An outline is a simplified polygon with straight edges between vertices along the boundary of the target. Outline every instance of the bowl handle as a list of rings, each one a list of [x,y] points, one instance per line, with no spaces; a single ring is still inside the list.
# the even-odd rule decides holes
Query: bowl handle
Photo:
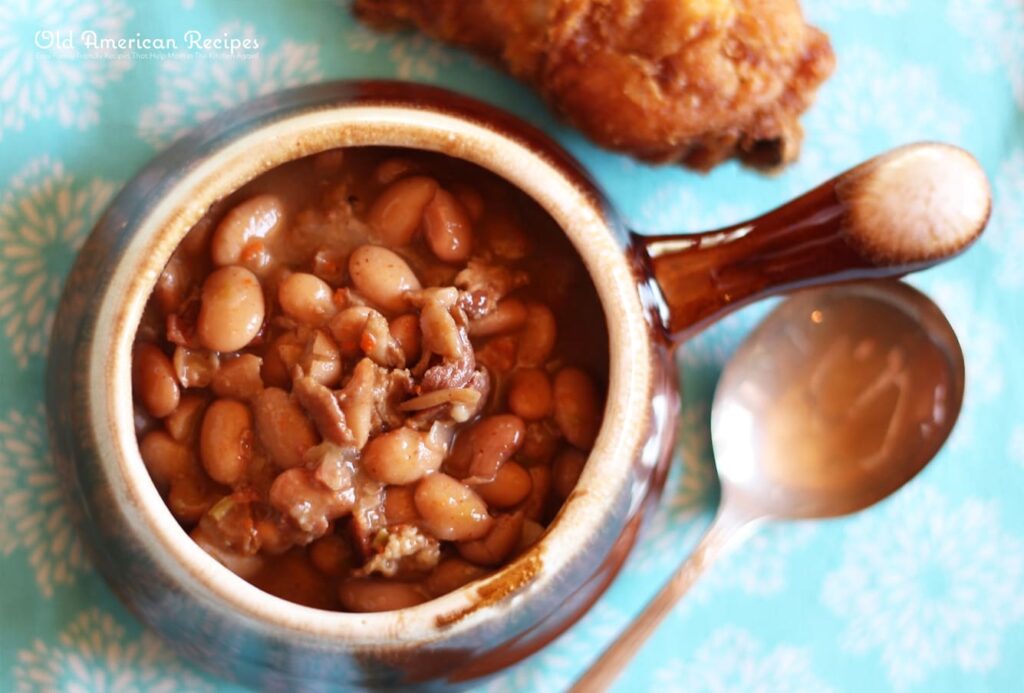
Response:
[[[666,236],[633,235],[635,251],[661,293],[664,325],[674,341],[684,341],[734,309],[765,297],[798,288],[846,281],[898,276],[932,266],[961,252],[978,237],[987,222],[991,207],[991,190],[985,174],[973,156],[958,147],[937,143],[919,143],[898,148],[865,162],[761,217],[716,231]]]

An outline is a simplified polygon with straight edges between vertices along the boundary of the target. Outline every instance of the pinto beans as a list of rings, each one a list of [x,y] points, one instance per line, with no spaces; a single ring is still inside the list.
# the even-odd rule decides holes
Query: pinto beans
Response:
[[[428,595],[422,587],[416,584],[379,578],[354,578],[342,582],[339,587],[339,597],[344,609],[354,612],[371,612],[390,611],[415,606],[428,600]]]
[[[216,270],[208,276],[203,285],[201,305],[197,323],[197,335],[202,346],[212,351],[225,352],[236,351],[248,345],[260,330],[264,319],[265,311],[263,294],[258,278],[250,271],[242,267],[230,266]]]
[[[438,472],[425,477],[417,486],[414,497],[416,508],[432,535],[442,540],[463,541],[478,539],[486,535],[493,523],[493,519],[487,512],[487,507],[482,498],[471,489],[450,476]]]
[[[418,315],[408,313],[397,317],[391,320],[389,327],[390,333],[401,349],[405,360],[406,365],[414,363],[419,359],[421,351],[421,338]]]
[[[431,596],[436,597],[445,594],[483,577],[488,574],[485,569],[454,556],[440,562],[424,582],[423,586]]]
[[[345,576],[351,568],[353,561],[352,551],[350,545],[343,537],[333,534],[328,534],[314,541],[309,547],[309,557],[314,566],[321,572],[328,576],[337,578]]]
[[[325,281],[313,274],[299,272],[288,275],[280,284],[278,290],[278,300],[283,311],[298,322],[315,327],[326,321],[335,311],[333,300],[333,290]]]
[[[428,152],[405,153],[376,148],[332,149],[290,164],[215,205],[172,253],[137,330],[132,375],[136,434],[141,456],[174,517],[211,556],[272,595],[318,608],[364,612],[408,608],[487,576],[536,543],[578,481],[601,422],[607,337],[600,304],[582,262],[549,216],[528,197],[469,164]]]
[[[200,438],[200,457],[206,471],[212,479],[220,483],[231,486],[239,482],[245,475],[252,458],[253,433],[252,428],[252,414],[246,405],[234,400],[226,399],[215,400],[208,408],[203,420]]]
[[[526,318],[524,327],[521,331],[517,357],[521,365],[534,367],[542,365],[550,356],[554,349],[557,335],[555,316],[547,306],[537,303],[531,303],[526,308]]]
[[[528,497],[532,488],[532,478],[527,470],[514,461],[508,461],[499,468],[494,481],[474,486],[478,494],[491,506],[502,509],[512,508],[520,503]]]
[[[411,242],[422,221],[425,209],[434,197],[439,185],[434,179],[424,176],[412,176],[397,180],[382,192],[374,202],[369,212],[368,222],[387,247],[399,247],[407,245]]]
[[[410,267],[400,256],[385,248],[371,245],[363,245],[356,249],[349,258],[350,275],[355,288],[372,303],[389,312],[399,312],[407,306],[407,292],[421,289],[420,282]]]
[[[187,445],[174,439],[170,434],[165,431],[157,429],[146,434],[139,442],[140,454],[155,483],[159,486],[166,486],[179,477],[187,475],[193,472],[195,468],[192,453]]]
[[[443,445],[431,439],[429,433],[422,433],[407,427],[403,427],[380,435],[370,440],[363,453],[362,464],[365,471],[372,477],[383,483],[390,484],[409,484],[438,469],[443,461],[445,450]]]
[[[157,346],[147,343],[139,343],[134,350],[132,369],[133,385],[136,396],[148,412],[155,417],[162,418],[168,415],[177,407],[180,400],[180,390],[171,360]]]
[[[493,480],[499,469],[508,459],[514,455],[522,444],[525,428],[523,421],[517,416],[504,414],[483,418],[457,438],[450,457],[446,463],[446,469],[456,476],[478,483]]]
[[[460,542],[456,545],[459,553],[462,557],[478,565],[487,566],[496,566],[501,564],[512,554],[520,540],[524,518],[523,513],[519,512],[512,514],[499,516],[494,520],[493,525],[487,535],[477,540]]]
[[[555,494],[561,499],[565,499],[571,494],[577,483],[587,460],[587,456],[579,450],[574,448],[568,448],[562,452],[555,458],[552,468],[552,483]]]
[[[554,405],[554,418],[565,438],[573,445],[584,450],[590,450],[597,435],[601,416],[600,398],[596,387],[590,377],[579,368],[564,368],[556,374],[553,387]]]
[[[459,201],[444,189],[438,189],[433,198],[425,207],[423,219],[425,237],[428,245],[436,257],[443,262],[455,264],[468,260],[472,252],[472,234],[470,220],[468,214]]]
[[[280,467],[286,469],[302,466],[303,455],[318,442],[314,426],[301,409],[284,390],[277,388],[267,388],[254,400],[253,407],[255,426],[260,442],[273,460]]]
[[[512,377],[507,395],[509,408],[517,415],[527,421],[532,421],[544,419],[551,414],[553,403],[553,396],[551,383],[546,373],[542,370],[533,368],[517,370]]]
[[[280,199],[273,195],[263,194],[241,203],[228,212],[213,233],[210,243],[211,258],[216,266],[225,266],[239,264],[248,245],[254,241],[264,241],[283,227],[284,207]]]

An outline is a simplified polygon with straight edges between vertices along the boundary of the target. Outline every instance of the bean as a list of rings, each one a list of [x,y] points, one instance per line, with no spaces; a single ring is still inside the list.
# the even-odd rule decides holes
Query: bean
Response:
[[[180,389],[175,377],[171,360],[155,345],[148,343],[141,343],[135,349],[132,365],[133,384],[136,395],[141,403],[152,416],[162,418],[168,415],[177,407],[180,400]]]
[[[546,514],[552,481],[552,475],[549,467],[541,465],[528,468],[532,484],[530,494],[526,500],[523,508],[526,518],[539,522],[543,520]]]
[[[324,323],[335,311],[333,300],[333,291],[327,283],[315,275],[302,272],[297,272],[287,276],[280,284],[278,290],[278,300],[284,313],[301,323],[315,327]]]
[[[219,367],[219,357],[216,353],[200,349],[192,349],[178,344],[175,350],[172,360],[176,376],[182,387],[187,388],[202,388],[209,385]]]
[[[179,311],[193,285],[195,269],[189,262],[184,253],[179,250],[173,254],[161,273],[154,288],[154,296],[163,314],[168,315]]]
[[[415,506],[414,495],[414,486],[389,486],[385,489],[384,506],[384,514],[387,525],[392,526],[402,524],[414,524],[420,519]]]
[[[257,334],[261,328],[265,314],[263,293],[259,281],[254,274],[245,268],[231,266],[220,268],[209,275],[203,284],[201,303],[197,324],[197,335],[202,346],[213,351],[223,352],[236,351],[246,346]]]
[[[526,366],[541,366],[549,358],[554,348],[557,334],[557,330],[554,314],[547,306],[537,303],[532,303],[527,306],[527,313],[525,323],[521,333],[517,357],[520,364]]]
[[[272,563],[273,567],[258,574],[251,581],[256,587],[281,599],[317,609],[330,610],[338,610],[340,606],[336,586],[336,580],[324,575],[313,566],[305,550],[286,553]]]
[[[546,373],[538,369],[528,368],[516,371],[512,376],[507,395],[509,408],[517,415],[526,421],[532,421],[544,419],[551,414],[553,402],[552,386]]]
[[[456,440],[449,458],[446,463],[446,470],[461,478],[471,477],[475,482],[484,482],[493,480],[499,468],[516,453],[522,444],[525,428],[523,421],[517,416],[506,414],[500,414],[484,418],[460,434]]]
[[[224,361],[215,374],[211,383],[211,388],[218,397],[225,397],[243,400],[249,400],[258,395],[264,387],[261,375],[263,359],[252,354],[241,354],[235,358]]]
[[[267,388],[254,400],[253,409],[256,430],[263,447],[278,466],[286,469],[302,466],[303,456],[307,450],[317,444],[317,434],[312,424],[299,407],[284,390],[277,388]]]
[[[461,541],[478,539],[486,535],[493,523],[493,519],[487,512],[486,504],[473,490],[446,474],[434,473],[421,480],[415,490],[414,499],[417,510],[431,534],[440,540]]]
[[[339,598],[345,610],[353,612],[380,612],[412,607],[427,601],[427,595],[421,587],[413,583],[376,578],[356,578],[343,581],[339,586]]]
[[[158,487],[165,487],[177,478],[191,473],[195,469],[191,451],[185,444],[174,439],[170,434],[165,431],[157,429],[148,433],[140,440],[139,445],[140,454],[151,476]]]
[[[403,353],[406,365],[410,365],[418,361],[421,351],[421,339],[419,323],[419,316],[409,313],[397,317],[391,320],[389,327],[391,335],[398,343]]]
[[[343,356],[347,358],[353,358],[362,354],[361,338],[370,315],[376,311],[368,306],[353,306],[343,310],[335,315],[329,322],[328,327]]]
[[[527,318],[527,309],[523,302],[515,298],[506,298],[498,302],[494,310],[469,323],[469,334],[473,337],[486,337],[515,331],[523,326]]]
[[[517,261],[526,257],[531,251],[531,243],[528,237],[516,223],[506,217],[493,217],[482,227],[487,246],[496,257],[502,260]]]
[[[526,426],[523,443],[517,458],[528,465],[546,464],[551,461],[557,451],[561,437],[560,430],[548,421],[533,421]]]
[[[397,158],[390,158],[381,162],[374,170],[374,179],[378,182],[386,185],[391,183],[414,169],[413,163],[405,159]]]
[[[296,530],[280,514],[272,517],[263,517],[256,519],[254,528],[261,551],[272,555],[280,555],[294,546],[296,539]]]
[[[236,484],[244,478],[252,459],[252,415],[248,407],[240,402],[228,399],[218,399],[209,406],[203,419],[200,437],[200,457],[205,470],[214,481],[230,486]]]
[[[552,468],[552,481],[554,490],[558,498],[565,499],[571,494],[576,485],[587,460],[587,455],[575,448],[568,448],[562,452],[555,458]]]
[[[188,443],[192,441],[198,431],[204,408],[206,404],[206,398],[197,394],[185,394],[181,399],[179,404],[172,413],[164,419],[165,428],[172,438],[179,442]]]
[[[217,493],[205,476],[199,473],[187,473],[173,479],[167,498],[167,502],[172,513],[180,522],[189,523],[198,522],[218,499]]]
[[[267,239],[283,226],[284,208],[282,201],[274,195],[263,194],[242,202],[227,213],[214,232],[210,244],[211,258],[216,266],[225,266],[239,264],[247,245],[252,241]]]
[[[568,367],[561,370],[555,376],[553,389],[554,403],[554,418],[561,432],[570,443],[583,450],[590,450],[598,432],[601,416],[599,396],[595,385],[590,377],[580,369]]]
[[[407,305],[406,292],[421,289],[420,282],[408,264],[398,255],[383,247],[368,245],[363,245],[356,249],[349,258],[350,277],[355,288],[372,303],[389,312],[401,312]]]
[[[332,577],[342,577],[348,573],[352,564],[352,552],[349,543],[342,537],[335,534],[328,534],[316,540],[309,545],[308,551],[311,562],[320,572]]]
[[[494,518],[493,526],[486,536],[480,539],[456,544],[457,550],[462,557],[478,565],[487,566],[496,566],[502,563],[512,554],[520,540],[524,521],[524,517],[522,512],[512,514],[500,515]]]
[[[423,216],[424,233],[428,245],[436,257],[443,262],[454,264],[467,261],[472,253],[472,234],[469,216],[457,199],[443,189],[438,189],[433,198],[426,206]]]
[[[516,549],[516,554],[521,553],[536,544],[545,532],[545,528],[537,522],[528,518],[524,520],[520,539]]]
[[[499,468],[494,481],[474,486],[475,491],[492,507],[507,509],[515,506],[527,498],[532,488],[532,479],[528,471],[514,461],[508,461]]]
[[[453,557],[441,561],[424,581],[423,585],[429,594],[435,597],[446,594],[487,575],[487,571],[460,558]]]
[[[435,195],[439,185],[434,179],[424,176],[411,176],[394,181],[377,197],[370,209],[367,218],[369,225],[378,235],[383,243],[390,247],[399,247],[407,245],[411,242],[422,221],[425,209]]]
[[[370,440],[363,452],[361,463],[364,471],[378,481],[388,484],[409,484],[438,469],[443,461],[445,451],[443,447],[433,443],[427,433],[422,433],[407,427],[401,427],[380,435]]]
[[[457,184],[451,188],[453,193],[464,208],[473,222],[479,221],[482,217],[485,210],[485,204],[483,198],[477,190],[467,185],[461,184]]]

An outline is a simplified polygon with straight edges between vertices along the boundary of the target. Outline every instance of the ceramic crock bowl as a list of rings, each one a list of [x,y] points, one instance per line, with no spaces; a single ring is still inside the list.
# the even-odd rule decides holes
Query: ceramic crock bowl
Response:
[[[400,83],[352,82],[314,85],[261,98],[210,121],[157,158],[129,182],[98,223],[73,268],[56,318],[48,371],[48,402],[55,460],[95,564],[127,605],[180,652],[223,676],[262,688],[381,687],[403,684],[458,683],[495,672],[537,650],[577,620],[611,582],[634,540],[641,518],[662,485],[673,440],[678,397],[672,345],[735,306],[781,288],[836,279],[900,273],[930,263],[929,257],[882,258],[843,231],[847,206],[834,183],[760,220],[709,234],[648,239],[627,232],[584,171],[552,141],[525,124],[490,107],[446,91]],[[176,244],[213,203],[274,166],[330,148],[369,145],[399,146],[442,152],[490,169],[533,197],[565,230],[591,273],[605,313],[610,341],[609,389],[603,427],[577,487],[540,543],[496,574],[420,606],[392,612],[361,614],[328,612],[281,601],[236,576],[199,548],[172,517],[144,467],[134,435],[130,364],[132,342],[147,298]]]

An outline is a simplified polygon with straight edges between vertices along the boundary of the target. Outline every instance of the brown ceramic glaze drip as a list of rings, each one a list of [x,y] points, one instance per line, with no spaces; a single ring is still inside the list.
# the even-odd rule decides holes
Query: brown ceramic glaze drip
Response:
[[[936,264],[965,249],[982,230],[989,214],[987,181],[974,160],[963,151],[946,145],[920,144],[896,150],[845,173],[789,203],[754,220],[711,232],[657,237],[634,236],[636,252],[652,272],[668,309],[663,322],[674,341],[685,340],[732,310],[759,299],[788,290],[834,282],[898,276]]]

